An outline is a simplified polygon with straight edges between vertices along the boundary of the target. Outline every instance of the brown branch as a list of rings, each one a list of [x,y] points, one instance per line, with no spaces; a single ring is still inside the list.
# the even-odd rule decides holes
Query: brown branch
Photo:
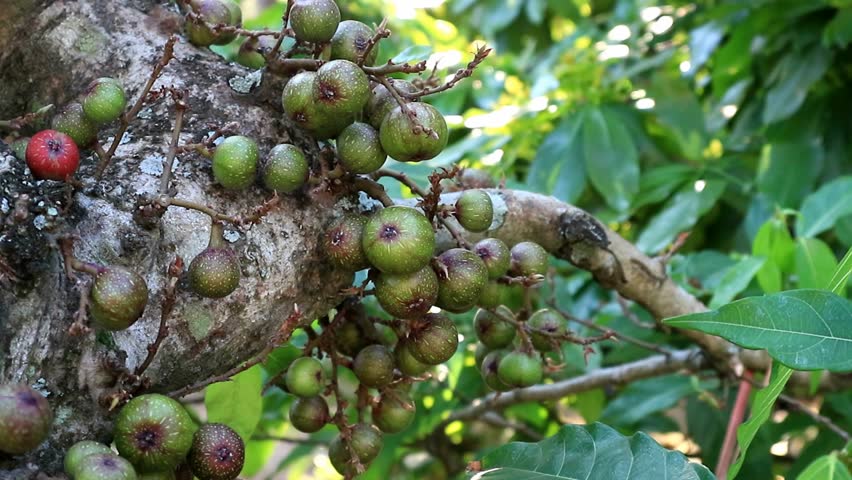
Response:
[[[136,369],[134,373],[137,376],[141,376],[147,369],[153,361],[162,343],[168,335],[169,331],[168,325],[168,321],[173,311],[176,301],[176,286],[183,269],[184,263],[181,257],[177,256],[171,263],[167,271],[167,281],[161,303],[161,317],[158,332],[154,342],[147,347],[147,354],[145,359]]]
[[[534,441],[540,441],[544,439],[544,436],[529,426],[524,423],[511,421],[500,415],[495,412],[487,412],[480,417],[479,420],[502,429],[512,429],[523,434]]]
[[[670,353],[667,349],[656,344],[644,341],[605,327],[599,325],[591,321],[579,318],[563,310],[557,306],[553,300],[550,300],[547,305],[562,316],[568,321],[578,323],[586,327],[609,335],[620,340],[637,346],[645,349],[666,355]]]
[[[53,104],[49,104],[33,112],[30,112],[24,115],[8,120],[0,120],[0,128],[10,130],[19,130],[33,121],[49,112],[53,108]]]
[[[409,93],[401,91],[398,93],[406,98],[412,100],[442,92],[452,88],[461,81],[471,76],[475,70],[487,57],[493,49],[487,48],[483,45],[477,49],[473,60],[470,61],[465,68],[460,69],[454,74],[452,79],[437,87],[429,88]]]
[[[160,194],[164,195],[168,193],[174,159],[176,155],[181,131],[183,125],[184,115],[188,106],[183,98],[175,98],[175,105],[176,110],[175,115],[175,121],[173,129],[171,141],[167,155],[163,165],[163,172],[161,177],[160,190]]]
[[[542,384],[500,393],[493,393],[473,401],[469,405],[454,412],[434,429],[439,430],[453,421],[478,418],[490,411],[496,411],[518,403],[531,402],[540,402],[558,399],[573,394],[611,385],[623,384],[685,370],[696,371],[709,365],[699,349],[693,349],[674,351],[667,355],[658,355],[617,366],[599,369],[580,376],[548,384]]]
[[[364,62],[369,56],[373,49],[381,39],[389,37],[391,33],[387,28],[388,19],[385,17],[378,26],[373,36],[368,41],[364,49],[364,51],[359,54],[356,60],[356,64],[363,67]]]
[[[362,66],[362,70],[369,75],[378,76],[383,76],[395,73],[402,73],[411,74],[420,73],[426,70],[427,64],[425,60],[414,64],[408,63],[403,63],[397,64],[388,59],[388,62],[381,66],[375,66],[371,67],[367,66]]]
[[[288,1],[282,16],[282,28],[279,36],[277,37],[276,42],[272,49],[264,56],[268,65],[277,56],[287,32],[290,13],[294,2]]]
[[[394,201],[389,197],[384,187],[380,184],[366,177],[357,176],[351,182],[352,187],[357,190],[365,193],[372,198],[382,203],[382,205],[386,207],[394,205]]]
[[[285,320],[270,340],[268,344],[252,359],[220,375],[212,377],[192,385],[187,386],[172,392],[167,395],[173,398],[179,398],[191,393],[202,390],[210,384],[227,381],[232,377],[254,366],[264,362],[271,353],[279,346],[288,340],[301,321],[302,315],[298,305],[294,305],[294,311]]]
[[[119,126],[116,131],[114,139],[108,151],[102,154],[102,148],[97,150],[100,160],[95,173],[95,178],[99,180],[108,166],[116,151],[131,121],[135,119],[147,100],[148,95],[154,84],[160,77],[164,69],[174,57],[174,46],[179,37],[173,35],[168,40],[164,46],[162,55],[159,61],[154,67],[147,81],[135,103],[130,110],[121,116]]]
[[[259,441],[274,441],[284,443],[308,445],[326,445],[326,442],[317,439],[307,438],[303,438],[285,437],[273,435],[259,434],[253,434],[250,440]]]
[[[839,426],[830,419],[812,410],[801,401],[782,393],[779,396],[779,400],[791,408],[801,412],[809,416],[816,422],[821,424],[839,436],[844,442],[848,443],[852,438],[848,432]]]

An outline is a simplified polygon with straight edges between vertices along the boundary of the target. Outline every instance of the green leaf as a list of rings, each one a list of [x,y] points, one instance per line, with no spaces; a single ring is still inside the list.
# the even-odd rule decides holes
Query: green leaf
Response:
[[[632,204],[632,209],[635,210],[647,205],[655,204],[664,200],[676,189],[689,179],[694,178],[695,170],[689,166],[678,164],[672,164],[659,167],[643,172],[640,181],[640,189]]]
[[[751,281],[764,264],[766,260],[762,258],[750,257],[745,257],[726,271],[708,306],[712,309],[718,308],[731,301],[748,286]]]
[[[787,118],[797,111],[806,98],[811,85],[821,78],[831,63],[832,57],[831,51],[821,46],[816,46],[808,51],[796,52],[783,56],[770,76],[779,80],[767,93],[762,117],[765,124],[769,124]]]
[[[692,377],[679,374],[673,374],[665,376],[638,381],[629,385],[614,399],[607,405],[602,414],[602,420],[610,425],[627,427],[635,424],[644,418],[654,413],[668,409],[686,396],[697,391],[696,384],[692,382]]]
[[[822,37],[823,45],[828,47],[833,46],[844,48],[852,41],[852,9],[847,8],[839,10],[832,20],[826,24]]]
[[[799,370],[827,369],[833,371],[852,371],[852,322],[848,322],[852,314],[852,302],[827,291],[819,290],[793,290],[765,296],[745,298],[726,305],[716,310],[665,319],[665,323],[674,327],[693,329],[720,336],[742,347],[752,349],[766,349],[773,358],[790,367]]]
[[[796,225],[796,232],[798,237],[813,237],[833,227],[838,220],[845,215],[852,214],[852,176],[844,176],[823,185],[817,191],[805,198],[801,208],[801,212]]]
[[[836,269],[828,285],[828,289],[842,297],[845,290],[845,287],[852,275],[852,248],[850,248]]]
[[[734,480],[742,467],[749,447],[761,427],[769,418],[775,401],[782,392],[793,371],[793,370],[777,363],[772,365],[772,371],[769,384],[755,394],[751,407],[750,418],[737,428],[737,440],[739,451],[737,459],[731,466],[728,476],[729,480]]]
[[[784,208],[797,208],[810,191],[817,178],[823,162],[823,149],[815,142],[792,142],[782,143],[767,144],[763,149],[760,168],[758,176],[758,190],[763,193],[776,204]],[[790,174],[796,172],[795,176]]]
[[[639,249],[648,253],[659,252],[664,248],[680,233],[689,229],[695,225],[699,218],[713,206],[724,190],[725,183],[718,180],[706,180],[702,190],[697,192],[695,184],[691,183],[683,186],[666,204],[665,208],[652,218],[647,227],[642,231],[636,244]]]
[[[561,479],[614,480],[629,479],[633,480],[669,478],[684,480],[711,480],[715,478],[705,467],[688,461],[680,452],[666,450],[642,431],[628,438],[606,425],[597,423],[589,425],[566,425],[555,435],[537,443],[514,442],[496,449],[482,459],[482,471],[474,476],[477,480],[557,480]]]
[[[209,422],[223,423],[234,429],[245,441],[249,440],[260,419],[262,411],[262,369],[261,365],[256,365],[236,375],[229,381],[215,383],[207,387],[205,394],[205,404]]]
[[[852,476],[847,468],[839,458],[835,452],[818,458],[814,461],[803,471],[798,475],[797,480],[852,480]]]
[[[619,211],[628,209],[633,198],[638,191],[640,174],[637,149],[626,127],[610,112],[597,108],[588,108],[584,118],[582,132],[584,158],[587,174],[591,182],[611,207]]]
[[[796,244],[795,259],[795,270],[798,277],[798,284],[800,288],[828,288],[831,277],[837,268],[837,261],[830,247],[820,240],[815,238],[799,238]]]
[[[783,289],[782,273],[793,271],[793,254],[795,250],[795,244],[787,228],[786,223],[777,218],[770,218],[759,229],[752,245],[752,255],[764,257],[766,261],[757,274],[758,283],[765,293],[776,293]]]
[[[551,133],[544,140],[537,150],[536,155],[528,176],[528,181],[536,191],[549,194],[569,203],[573,203],[580,195],[585,187],[586,182],[585,169],[583,161],[582,136],[583,116],[582,112],[565,116]]]
[[[544,19],[547,6],[547,0],[525,0],[525,10],[527,17],[530,21],[532,23],[536,25],[540,25]]]

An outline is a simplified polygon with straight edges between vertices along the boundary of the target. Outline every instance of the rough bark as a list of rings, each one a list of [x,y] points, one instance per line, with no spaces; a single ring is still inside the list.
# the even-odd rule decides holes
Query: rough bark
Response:
[[[48,472],[60,470],[64,450],[74,441],[84,438],[108,440],[110,415],[96,403],[115,378],[110,362],[132,369],[145,358],[147,345],[156,337],[165,269],[178,254],[188,262],[206,246],[210,220],[203,213],[170,207],[158,225],[145,229],[132,218],[138,200],[158,192],[159,178],[172,127],[173,112],[163,100],[143,110],[141,119],[133,123],[102,183],[93,179],[96,157],[84,158],[79,176],[85,185],[67,202],[68,189],[55,183],[32,181],[23,164],[4,148],[0,155],[0,238],[3,255],[20,281],[0,292],[0,379],[37,385],[49,398],[57,417],[51,438],[29,456],[0,460],[0,477],[23,478],[39,469]],[[181,287],[171,324],[171,332],[148,371],[154,391],[170,391],[225,371],[264,347],[271,335],[297,304],[307,318],[314,318],[336,304],[339,290],[351,281],[350,275],[327,268],[316,245],[326,222],[338,211],[297,196],[286,197],[261,223],[227,235],[241,259],[242,278],[239,290],[222,300],[203,299]],[[55,2],[19,17],[30,26],[14,47],[1,52],[0,118],[10,118],[27,111],[35,103],[62,105],[81,92],[97,76],[114,76],[123,82],[132,99],[138,94],[170,33],[159,26],[169,15],[154,3],[87,0],[75,2]],[[276,109],[230,86],[244,84],[248,71],[183,42],[176,49],[176,57],[158,84],[188,89],[191,107],[181,139],[186,143],[200,140],[214,126],[237,120],[240,132],[258,140],[263,152],[279,141],[300,140]],[[70,338],[67,332],[80,295],[65,274],[62,258],[55,245],[57,235],[75,235],[74,255],[84,261],[127,266],[143,274],[152,293],[143,318],[127,331]],[[195,201],[233,215],[249,212],[270,195],[259,189],[231,194],[213,185],[208,161],[197,155],[179,155],[173,181],[179,198]]]

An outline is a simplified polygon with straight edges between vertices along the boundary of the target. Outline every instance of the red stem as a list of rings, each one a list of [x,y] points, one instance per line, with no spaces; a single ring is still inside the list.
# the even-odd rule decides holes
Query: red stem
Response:
[[[716,468],[716,475],[719,480],[725,480],[729,469],[736,453],[737,445],[736,433],[738,428],[743,422],[752,387],[751,382],[753,375],[751,371],[747,370],[743,373],[743,378],[740,382],[739,389],[727,428],[726,434]]]

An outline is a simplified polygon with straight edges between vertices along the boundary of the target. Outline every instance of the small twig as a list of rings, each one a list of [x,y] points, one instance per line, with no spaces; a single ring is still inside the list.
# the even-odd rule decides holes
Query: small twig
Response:
[[[365,59],[368,58],[373,49],[381,39],[389,37],[391,33],[387,28],[388,19],[384,18],[376,29],[375,33],[368,41],[364,49],[358,56],[356,60],[357,65],[364,67],[363,66]]]
[[[358,176],[352,179],[351,186],[358,191],[362,191],[372,198],[382,203],[382,205],[386,207],[394,205],[394,201],[389,197],[384,187],[380,184],[366,177]]]
[[[227,381],[232,377],[248,369],[265,361],[268,356],[279,346],[288,340],[302,319],[302,314],[297,305],[294,305],[294,310],[282,324],[267,345],[252,359],[222,374],[182,388],[170,393],[169,396],[173,398],[179,398],[191,393],[202,390],[210,384]]]
[[[271,63],[271,61],[279,52],[287,31],[291,9],[294,2],[288,1],[282,16],[282,28],[280,34],[277,38],[274,46],[265,56],[267,63]]]
[[[612,332],[613,337],[625,342],[630,343],[648,350],[668,355],[670,351],[658,345],[644,341],[599,325],[591,321],[579,318],[563,310],[557,306],[553,300],[549,300],[547,304],[549,307],[564,317],[566,320],[578,323],[589,328],[596,330],[603,333]]]
[[[634,324],[640,328],[651,329],[655,329],[657,325],[656,324],[642,321],[634,312],[630,310],[630,307],[626,300],[620,295],[616,293],[616,299],[618,304],[621,309],[624,316]]]
[[[160,77],[164,69],[174,57],[174,46],[179,37],[173,35],[168,40],[164,46],[161,58],[152,71],[137,100],[130,110],[121,116],[119,126],[116,131],[114,139],[108,151],[104,153],[102,147],[98,154],[100,161],[95,173],[95,178],[100,179],[108,166],[116,151],[131,121],[135,119],[147,100],[148,95],[154,84]]]
[[[283,31],[271,30],[254,30],[246,29],[232,25],[220,23],[215,24],[204,21],[203,17],[190,9],[185,13],[186,19],[194,24],[207,26],[214,34],[230,33],[249,38],[256,38],[266,36],[270,36],[278,38],[283,36]]]
[[[779,400],[786,404],[787,406],[799,411],[809,416],[816,422],[821,424],[838,435],[844,442],[848,443],[852,438],[848,432],[839,426],[830,419],[812,410],[801,401],[783,393],[779,395]]]
[[[378,76],[388,75],[394,73],[404,73],[409,74],[420,73],[426,70],[427,64],[425,60],[414,64],[408,63],[403,63],[397,64],[389,60],[386,64],[379,66],[362,66],[362,70],[369,75]]]
[[[168,321],[174,308],[176,301],[176,286],[183,269],[184,261],[179,255],[171,262],[167,272],[167,282],[161,303],[161,317],[157,336],[154,342],[147,347],[147,355],[143,362],[137,367],[134,373],[137,376],[141,376],[153,361],[162,343],[169,334]]]
[[[171,179],[172,169],[177,150],[185,113],[188,106],[183,98],[175,98],[175,121],[172,134],[172,138],[166,158],[163,165],[163,172],[161,177],[160,190],[160,194],[164,195],[168,193],[169,184]]]
[[[39,117],[44,115],[53,108],[53,104],[49,104],[33,112],[8,120],[0,120],[0,127],[9,130],[19,130]]]
[[[491,53],[492,49],[487,48],[483,45],[477,49],[473,59],[468,63],[466,67],[457,71],[451,80],[437,87],[429,88],[414,92],[398,92],[404,97],[411,100],[438,93],[451,89],[462,80],[471,76],[476,68],[484,61],[487,56]]]
[[[308,445],[325,445],[326,442],[317,439],[307,438],[296,438],[262,434],[253,434],[250,440],[259,441],[274,441],[284,443]]]
[[[80,293],[78,310],[74,313],[74,321],[68,329],[68,334],[72,336],[79,336],[88,333],[90,330],[87,325],[87,310],[90,291],[90,285],[79,280],[78,279],[76,288],[78,288]]]
[[[665,254],[660,257],[659,260],[662,265],[666,265],[670,260],[673,255],[681,248],[682,248],[689,236],[691,232],[681,232],[677,237]]]

